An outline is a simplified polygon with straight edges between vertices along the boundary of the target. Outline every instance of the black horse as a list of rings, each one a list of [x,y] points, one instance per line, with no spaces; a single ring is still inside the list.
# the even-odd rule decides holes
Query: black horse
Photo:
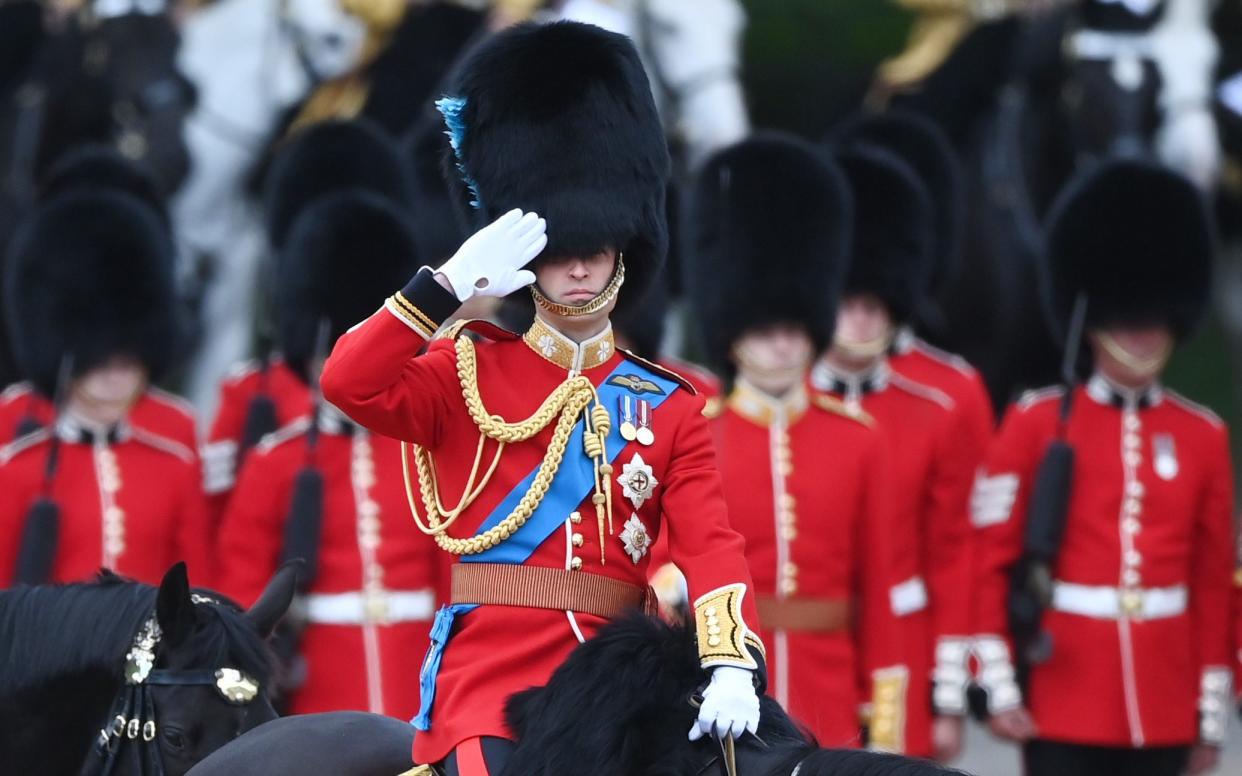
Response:
[[[507,707],[508,721],[521,741],[501,776],[566,776],[588,772],[594,776],[714,776],[723,772],[715,744],[687,741],[687,733],[696,715],[690,699],[705,685],[692,630],[636,615],[612,624],[574,651],[546,685],[512,696]],[[287,773],[305,776],[394,776],[410,768],[411,729],[388,718],[361,714],[327,714],[287,718],[241,737],[195,767],[189,776],[252,776]],[[821,749],[771,698],[763,698],[758,740],[749,737],[737,746],[737,772],[751,776],[930,776],[952,772],[928,762],[863,751]]]
[[[202,758],[244,732],[277,716],[262,690],[271,673],[265,639],[291,602],[295,572],[291,565],[281,570],[248,613],[210,591],[190,589],[184,562],[170,568],[158,589],[104,572],[95,582],[55,586],[22,587],[0,593],[0,746],[6,772],[47,776],[180,776]]]

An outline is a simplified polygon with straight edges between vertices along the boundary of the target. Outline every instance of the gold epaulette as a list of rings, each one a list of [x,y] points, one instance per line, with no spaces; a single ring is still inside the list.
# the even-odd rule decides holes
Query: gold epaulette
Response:
[[[519,335],[489,321],[482,319],[460,319],[442,330],[434,339],[441,340],[456,340],[464,332],[468,331],[489,340],[504,341],[518,339]]]
[[[869,428],[875,427],[875,420],[872,416],[860,408],[852,408],[844,402],[833,397],[815,392],[811,398],[815,406],[827,412],[845,417],[860,423]]]
[[[707,397],[702,413],[708,420],[718,418],[723,414],[725,403],[721,397],[717,396]]]
[[[1242,568],[1235,570],[1233,579],[1235,587],[1242,588]]]

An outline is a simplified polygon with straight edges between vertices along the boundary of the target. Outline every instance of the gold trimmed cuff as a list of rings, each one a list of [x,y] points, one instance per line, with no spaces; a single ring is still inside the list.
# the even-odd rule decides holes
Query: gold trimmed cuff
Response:
[[[725,665],[757,670],[760,666],[747,648],[747,644],[757,646],[763,655],[762,644],[747,628],[742,618],[742,604],[746,591],[746,585],[738,583],[717,588],[699,597],[694,603],[697,640],[702,666],[706,668]]]
[[[425,339],[430,341],[439,327],[434,321],[416,306],[409,301],[401,292],[396,292],[385,301],[385,308],[413,330]]]
[[[909,676],[906,666],[892,666],[882,669],[878,669],[872,673],[873,690],[869,726],[869,748],[894,753],[904,753],[905,710]]]

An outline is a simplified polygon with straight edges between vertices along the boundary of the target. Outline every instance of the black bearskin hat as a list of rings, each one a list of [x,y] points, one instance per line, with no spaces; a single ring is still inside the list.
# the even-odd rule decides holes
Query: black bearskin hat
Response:
[[[446,167],[458,206],[474,231],[514,208],[536,212],[547,220],[547,255],[589,255],[611,246],[624,252],[626,282],[620,298],[623,308],[640,298],[663,262],[667,246],[665,190],[670,164],[663,131],[639,55],[628,38],[580,22],[559,22],[543,25],[523,24],[494,35],[468,54],[451,80],[448,95],[437,102],[449,131],[452,149],[446,156]]]
[[[408,212],[413,198],[411,184],[400,149],[384,130],[365,120],[356,119],[347,121],[329,121],[310,125],[292,136],[277,152],[267,179],[265,194],[269,242],[277,251],[282,247],[294,222],[305,207],[321,196],[346,189],[362,189],[384,197]]]
[[[1203,196],[1189,180],[1166,168],[1135,160],[1103,162],[1071,181],[1059,195],[1050,214],[1046,236],[1046,288],[1054,328],[1062,338],[1075,300],[1080,291],[1087,295],[1087,326],[1166,324],[1180,341],[1190,335],[1203,317],[1209,302],[1214,250],[1214,228]]]
[[[96,143],[87,143],[73,148],[61,155],[43,176],[39,186],[39,199],[45,201],[71,190],[108,190],[125,194],[140,200],[158,213],[162,221],[167,224],[169,220],[165,198],[160,192],[156,178],[144,167],[124,156],[112,146]]]
[[[722,373],[733,374],[730,352],[737,338],[749,329],[776,323],[804,324],[819,350],[831,341],[843,276],[849,255],[852,214],[851,199],[846,181],[835,165],[802,140],[778,133],[763,133],[719,151],[707,161],[698,176],[689,208],[686,286],[697,309],[707,360]]]
[[[276,310],[278,342],[286,361],[305,377],[313,359],[320,322],[325,317],[329,322],[329,346],[349,328],[374,313],[389,295],[406,284],[419,265],[413,232],[401,210],[383,198],[367,191],[349,190],[317,199],[298,218],[291,228],[284,248],[277,258]]]
[[[854,203],[853,246],[845,286],[845,294],[868,293],[876,295],[885,303],[895,323],[902,324],[910,319],[922,294],[930,267],[934,220],[929,194],[913,170],[897,157],[876,147],[860,145],[836,150],[835,158],[849,181]]]
[[[438,266],[451,257],[469,236],[455,210],[451,191],[442,171],[442,159],[448,148],[448,143],[439,114],[431,110],[428,115],[421,117],[407,137],[404,150],[411,173],[415,202],[411,215],[420,254],[429,265]]]
[[[965,208],[962,163],[943,131],[930,119],[910,111],[892,110],[882,114],[860,114],[848,120],[833,132],[833,139],[841,145],[866,144],[876,146],[895,155],[912,168],[930,195],[936,221],[936,231],[926,293],[936,293],[956,271],[962,247]]]
[[[89,370],[115,354],[137,356],[155,379],[170,366],[180,345],[178,307],[173,285],[173,246],[167,230],[151,207],[127,195],[104,191],[70,192],[37,207],[20,226],[9,247],[4,277],[4,313],[21,373],[46,395],[53,395],[62,358],[71,353],[77,375]]]

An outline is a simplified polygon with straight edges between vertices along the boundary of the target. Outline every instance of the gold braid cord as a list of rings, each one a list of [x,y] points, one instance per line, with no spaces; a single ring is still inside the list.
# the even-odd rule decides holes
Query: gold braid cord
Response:
[[[586,425],[584,436],[584,453],[595,461],[595,492],[592,497],[600,532],[601,560],[603,564],[604,530],[612,531],[611,500],[611,466],[607,461],[605,441],[610,429],[610,419],[589,379],[581,375],[569,377],[554,390],[530,417],[515,423],[506,422],[502,417],[488,413],[479,392],[477,381],[477,359],[474,344],[468,336],[456,339],[457,371],[466,407],[480,434],[474,461],[458,504],[450,509],[442,502],[432,452],[418,445],[402,443],[403,472],[410,509],[418,528],[424,533],[433,536],[441,549],[456,555],[479,554],[508,539],[527,522],[546,494],[563,460],[571,434],[580,417]],[[556,421],[553,436],[530,487],[510,514],[483,533],[465,539],[449,536],[448,529],[482,492],[495,472],[506,444],[528,441]],[[422,519],[415,501],[408,460],[412,450],[426,522]],[[487,439],[497,442],[496,451],[486,472],[478,477]]]

